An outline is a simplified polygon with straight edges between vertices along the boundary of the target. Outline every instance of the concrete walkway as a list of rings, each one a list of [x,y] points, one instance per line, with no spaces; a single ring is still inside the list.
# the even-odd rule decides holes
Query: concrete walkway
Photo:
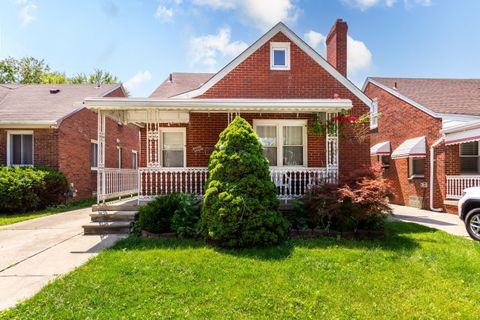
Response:
[[[122,236],[113,235],[105,236],[84,236],[82,226],[90,221],[91,207],[35,219],[0,227],[0,310],[12,307],[21,300],[32,296],[51,280],[70,271],[84,263],[103,249],[112,245]]]
[[[457,215],[454,214],[442,213],[419,209],[407,206],[391,205],[394,213],[392,219],[407,222],[411,222],[423,225],[432,228],[438,229],[454,235],[471,239],[466,230],[463,221],[459,219]]]

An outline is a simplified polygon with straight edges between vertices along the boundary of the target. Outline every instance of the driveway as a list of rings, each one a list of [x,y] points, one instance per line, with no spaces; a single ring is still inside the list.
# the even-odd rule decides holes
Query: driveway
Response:
[[[91,207],[35,219],[0,227],[0,310],[12,307],[19,301],[32,296],[51,280],[70,271],[84,263],[103,249],[112,245],[123,236],[112,235],[108,236],[98,236],[94,235],[84,236],[82,226],[90,221]]]
[[[457,215],[439,212],[424,210],[406,206],[392,205],[394,215],[393,215],[392,219],[406,222],[411,222],[423,225],[432,228],[438,229],[454,235],[471,239],[466,230],[463,221],[460,220]]]

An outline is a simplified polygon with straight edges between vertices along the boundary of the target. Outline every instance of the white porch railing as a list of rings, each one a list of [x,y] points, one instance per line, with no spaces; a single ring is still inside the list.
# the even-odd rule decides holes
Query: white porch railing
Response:
[[[446,199],[461,199],[462,191],[467,188],[480,186],[480,176],[463,176],[446,176]]]
[[[152,198],[162,194],[166,194],[174,192],[183,192],[203,195],[206,182],[208,178],[208,169],[203,167],[191,167],[187,168],[139,168],[139,184],[141,187],[139,191],[139,199],[146,199]],[[270,168],[270,175],[277,188],[279,199],[286,200],[300,197],[306,193],[313,185],[318,184],[332,183],[336,182],[338,178],[338,174],[336,169],[319,168]]]
[[[126,196],[138,195],[138,170],[134,169],[128,169],[106,168],[103,169],[99,168],[98,171],[97,194],[98,194],[97,198],[99,202],[121,197]]]

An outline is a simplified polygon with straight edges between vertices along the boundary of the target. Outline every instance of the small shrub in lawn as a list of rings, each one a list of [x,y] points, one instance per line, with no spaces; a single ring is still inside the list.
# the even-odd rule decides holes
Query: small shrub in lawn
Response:
[[[199,202],[194,195],[182,193],[172,193],[157,198],[139,209],[139,215],[138,228],[153,233],[159,233],[176,232],[180,235],[194,235],[200,215],[200,211]]]
[[[240,117],[236,117],[222,133],[209,162],[209,178],[207,182],[200,226],[201,234],[208,240],[221,246],[232,247],[239,247],[276,244],[284,238],[287,223],[278,211],[278,200],[276,196],[276,188],[270,178],[268,161],[265,157],[258,137],[249,123]]]
[[[332,184],[313,187],[309,194],[303,200],[303,209],[307,211],[308,220],[320,228],[340,231],[375,230],[382,229],[386,215],[391,214],[391,209],[388,204],[388,198],[392,196],[389,183],[381,176],[381,168],[378,166],[372,168],[356,170],[346,177],[343,178],[340,184]]]
[[[65,193],[68,187],[67,179],[62,173],[46,168],[16,167],[0,167],[0,212],[4,212],[8,213],[15,212],[24,212],[41,209],[59,204],[63,201]]]

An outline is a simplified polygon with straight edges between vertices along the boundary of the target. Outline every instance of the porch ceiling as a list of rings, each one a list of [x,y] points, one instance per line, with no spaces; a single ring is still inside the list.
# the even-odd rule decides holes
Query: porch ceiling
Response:
[[[348,110],[352,108],[352,101],[348,99],[161,99],[139,98],[85,98],[84,105],[89,109],[93,111],[102,111],[110,117],[120,122],[127,123],[145,123],[154,120],[161,122],[188,122],[189,118],[189,112],[222,113],[245,113],[249,112],[262,113],[290,113],[313,112],[337,112],[343,110]]]

